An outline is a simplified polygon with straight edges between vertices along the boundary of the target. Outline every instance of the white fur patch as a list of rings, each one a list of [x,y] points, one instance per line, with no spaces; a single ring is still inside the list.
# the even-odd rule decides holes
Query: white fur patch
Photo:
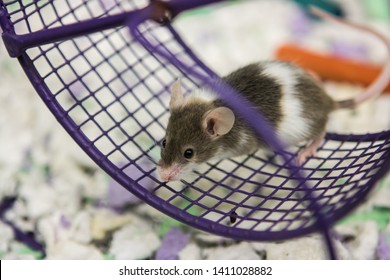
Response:
[[[243,147],[249,144],[248,143],[249,138],[247,134],[246,133],[242,133],[240,136],[239,142],[238,146],[241,147]]]
[[[228,150],[224,148],[220,147],[215,154],[212,159],[213,160],[219,160],[228,158],[232,156],[231,152]]]
[[[217,95],[211,91],[203,88],[199,89],[197,89],[190,93],[185,99],[185,103],[189,103],[198,101],[207,102],[211,102],[217,99]]]
[[[278,81],[282,86],[282,98],[281,102],[282,118],[277,130],[278,135],[286,144],[295,145],[304,140],[309,130],[309,125],[303,117],[303,105],[297,96],[295,90],[296,78],[299,73],[296,73],[294,69],[284,64],[269,62],[271,63],[266,64],[266,68],[262,73]]]

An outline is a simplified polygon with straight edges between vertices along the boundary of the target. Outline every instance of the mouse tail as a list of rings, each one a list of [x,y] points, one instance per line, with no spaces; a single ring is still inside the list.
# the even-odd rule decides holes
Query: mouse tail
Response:
[[[352,108],[362,103],[367,100],[375,97],[381,94],[386,88],[390,81],[390,39],[386,37],[372,28],[355,23],[347,21],[332,15],[318,8],[311,6],[310,9],[313,14],[322,18],[329,21],[344,25],[355,28],[359,30],[364,31],[370,33],[382,41],[385,45],[388,53],[388,57],[382,70],[378,77],[360,94],[354,98],[336,102],[337,108]]]

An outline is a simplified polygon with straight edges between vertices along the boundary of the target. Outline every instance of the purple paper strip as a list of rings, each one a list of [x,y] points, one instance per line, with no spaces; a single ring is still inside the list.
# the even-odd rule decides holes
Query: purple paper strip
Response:
[[[162,244],[156,254],[156,260],[174,260],[178,259],[178,255],[183,248],[187,245],[190,239],[190,234],[183,233],[182,231],[176,228],[173,228],[165,235],[162,241]]]

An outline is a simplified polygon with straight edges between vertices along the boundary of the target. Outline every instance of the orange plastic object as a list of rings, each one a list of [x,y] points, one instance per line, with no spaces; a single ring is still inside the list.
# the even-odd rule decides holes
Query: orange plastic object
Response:
[[[379,74],[381,70],[381,67],[359,61],[342,58],[335,56],[309,51],[305,49],[292,44],[285,44],[280,47],[275,54],[277,59],[292,62],[304,68],[317,74],[322,79],[356,83],[365,86],[369,85]],[[385,92],[390,93],[390,82]]]

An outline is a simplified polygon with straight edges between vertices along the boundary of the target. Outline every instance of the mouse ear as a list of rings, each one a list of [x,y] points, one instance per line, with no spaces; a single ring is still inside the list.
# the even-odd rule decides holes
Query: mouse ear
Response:
[[[180,107],[184,102],[184,99],[181,87],[181,82],[179,78],[177,81],[175,81],[171,88],[172,93],[171,97],[170,104],[169,103],[170,110]]]
[[[232,128],[234,124],[235,120],[235,116],[232,110],[226,107],[219,107],[206,113],[204,119],[203,126],[207,133],[213,138],[223,135],[227,134]]]

